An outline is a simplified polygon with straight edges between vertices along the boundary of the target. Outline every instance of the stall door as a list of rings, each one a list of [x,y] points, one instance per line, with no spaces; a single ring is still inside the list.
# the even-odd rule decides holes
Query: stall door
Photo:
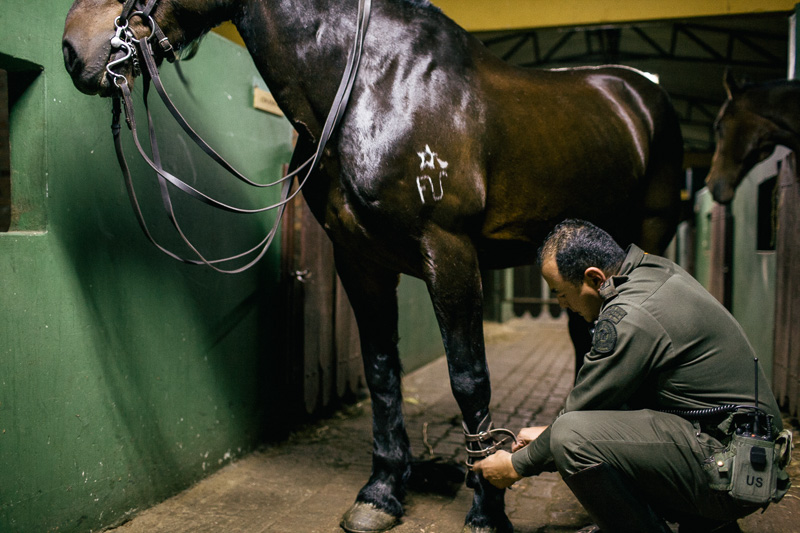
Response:
[[[301,396],[305,411],[310,414],[334,405],[342,398],[356,393],[363,385],[363,371],[356,322],[351,308],[335,270],[331,243],[299,194],[287,208],[282,225],[282,264],[283,280],[286,293],[287,329],[286,333],[287,351],[288,389],[294,389],[295,396]]]

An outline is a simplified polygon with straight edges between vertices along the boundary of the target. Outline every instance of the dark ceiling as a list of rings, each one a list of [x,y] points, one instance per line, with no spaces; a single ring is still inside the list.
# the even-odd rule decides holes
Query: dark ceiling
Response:
[[[494,53],[514,64],[539,68],[555,68],[585,65],[616,64],[627,65],[657,75],[661,84],[669,93],[681,118],[686,152],[707,155],[714,150],[713,121],[725,98],[722,80],[726,68],[730,68],[737,78],[755,82],[787,77],[789,60],[790,12],[760,15],[735,16],[563,28],[552,28],[476,34]]]

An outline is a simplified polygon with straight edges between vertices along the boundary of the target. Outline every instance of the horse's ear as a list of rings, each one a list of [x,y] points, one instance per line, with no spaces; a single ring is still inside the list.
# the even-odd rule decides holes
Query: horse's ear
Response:
[[[741,88],[732,72],[729,68],[726,68],[723,79],[723,84],[727,94],[728,99],[732,99],[737,93],[741,92]]]

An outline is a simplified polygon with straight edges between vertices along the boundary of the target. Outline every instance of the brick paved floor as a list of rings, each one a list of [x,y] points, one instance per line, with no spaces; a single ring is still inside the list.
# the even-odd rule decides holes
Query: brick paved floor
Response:
[[[204,532],[245,533],[341,533],[338,522],[369,475],[371,464],[371,418],[369,402],[361,402],[295,433],[285,442],[268,447],[226,467],[189,490],[147,511],[114,531],[118,533],[196,533]],[[405,502],[406,514],[393,533],[459,533],[473,493],[463,485],[464,442],[459,411],[450,391],[445,362],[442,358],[404,377],[406,423],[414,455],[426,468],[416,469],[427,474],[416,478]],[[493,387],[492,409],[495,425],[516,431],[523,426],[549,424],[559,411],[572,383],[572,349],[563,320],[520,318],[505,324],[486,324],[487,352]],[[557,474],[545,474],[519,482],[506,496],[507,512],[517,533],[543,533],[573,531],[588,523],[588,517]],[[753,516],[739,522],[746,533],[800,532],[800,492],[794,487],[781,504],[771,506],[765,514]]]

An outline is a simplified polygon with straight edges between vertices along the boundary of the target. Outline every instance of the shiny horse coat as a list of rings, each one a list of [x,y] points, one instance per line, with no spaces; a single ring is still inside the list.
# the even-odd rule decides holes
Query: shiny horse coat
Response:
[[[453,391],[469,434],[486,428],[489,419],[490,386],[483,341],[481,268],[498,268],[533,262],[540,241],[556,223],[569,216],[588,219],[610,231],[621,243],[636,242],[648,251],[661,252],[672,236],[678,218],[682,172],[682,141],[677,118],[664,91],[634,70],[622,67],[537,71],[514,68],[489,53],[481,43],[424,0],[375,0],[351,101],[320,166],[302,191],[309,206],[334,243],[336,266],[356,314],[374,418],[373,471],[342,525],[349,530],[390,528],[401,513],[411,454],[402,416],[401,369],[397,346],[397,285],[401,272],[426,281],[442,334]],[[184,46],[228,18],[235,23],[271,92],[300,135],[293,165],[303,162],[313,150],[341,76],[356,23],[357,0],[160,0],[153,15],[175,48]],[[109,95],[113,88],[103,71],[110,54],[109,42],[120,7],[118,0],[77,0],[68,15],[63,43],[66,65],[80,91]],[[471,473],[467,482],[476,492],[466,520],[466,531],[511,531],[501,492]],[[138,36],[148,32],[135,21]]]
[[[747,174],[756,164],[770,156],[777,145],[783,145],[798,153],[800,149],[800,80],[779,80],[757,84],[739,85],[730,72],[726,72],[724,83],[728,98],[722,107],[715,122],[716,148],[706,183],[716,201],[724,204],[732,201],[736,189]]]

